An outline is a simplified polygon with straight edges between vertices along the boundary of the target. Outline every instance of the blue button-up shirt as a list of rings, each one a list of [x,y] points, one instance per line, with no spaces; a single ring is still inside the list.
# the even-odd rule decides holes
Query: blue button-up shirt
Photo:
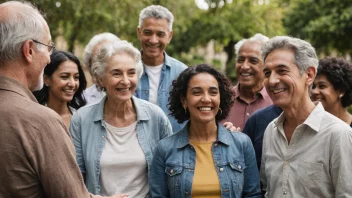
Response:
[[[76,159],[82,174],[85,176],[85,183],[89,192],[96,194],[100,194],[100,159],[105,145],[107,132],[104,117],[104,105],[106,100],[106,96],[98,103],[80,108],[72,117],[70,126],[70,130],[73,140],[76,152]],[[157,106],[149,102],[137,98],[133,96],[132,100],[136,110],[137,116],[137,123],[136,127],[137,133],[137,138],[142,149],[145,155],[148,167],[148,180],[150,173],[150,169],[153,156],[153,152],[159,140],[172,134],[171,124],[161,109]]]
[[[167,106],[168,102],[169,92],[173,81],[176,80],[180,73],[185,70],[187,66],[181,62],[169,56],[164,52],[164,63],[161,70],[160,79],[158,90],[158,104],[165,113],[169,119],[172,126],[173,132],[177,132],[177,131],[181,130],[184,125],[177,123],[176,119],[173,116],[169,115],[169,111]],[[144,68],[144,72],[140,79],[136,89],[135,96],[148,101],[149,99],[149,89],[150,91],[148,75]]]
[[[213,143],[212,148],[213,157],[217,173],[219,178],[222,198],[258,197],[261,197],[259,175],[256,165],[255,155],[253,147],[251,142],[247,135],[237,132],[232,133],[218,123],[218,140]],[[152,197],[165,198],[187,198],[192,196],[192,185],[196,159],[196,153],[189,141],[188,134],[188,123],[182,130],[175,134],[160,141],[155,151],[152,165],[150,181],[150,192]]]

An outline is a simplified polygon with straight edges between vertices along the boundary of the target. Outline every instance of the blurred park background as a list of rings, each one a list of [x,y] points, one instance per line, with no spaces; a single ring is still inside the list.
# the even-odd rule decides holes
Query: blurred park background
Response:
[[[139,12],[145,7],[152,4],[157,4],[167,7],[175,16],[173,28],[174,34],[173,38],[166,50],[168,54],[180,60],[188,65],[192,65],[204,62],[212,65],[223,71],[235,82],[236,78],[234,70],[235,65],[234,44],[241,39],[250,37],[257,33],[261,33],[269,37],[280,35],[288,35],[307,40],[315,47],[320,57],[324,57],[328,55],[342,57],[350,61],[350,55],[352,48],[352,0],[31,0],[46,16],[53,39],[58,49],[72,52],[81,59],[86,43],[97,33],[110,32],[125,40],[131,41],[138,49],[139,45],[136,34],[136,29],[138,22]]]

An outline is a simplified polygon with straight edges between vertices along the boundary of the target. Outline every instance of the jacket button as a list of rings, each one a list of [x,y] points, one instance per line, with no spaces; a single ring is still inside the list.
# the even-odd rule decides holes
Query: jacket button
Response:
[[[173,168],[171,171],[170,169],[170,173],[173,174],[174,172]]]
[[[187,191],[184,192],[186,193],[184,194],[189,195],[189,192]]]
[[[241,165],[238,165],[238,169],[241,170],[242,166],[241,168]]]
[[[222,172],[225,170],[222,168],[219,169],[221,173]]]

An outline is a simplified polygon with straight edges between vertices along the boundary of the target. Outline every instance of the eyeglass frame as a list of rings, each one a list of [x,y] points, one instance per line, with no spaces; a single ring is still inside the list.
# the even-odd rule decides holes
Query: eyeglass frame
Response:
[[[53,52],[53,51],[55,48],[54,42],[52,42],[51,40],[50,45],[45,44],[34,39],[33,40],[32,38],[33,42],[44,45],[45,46],[50,47],[49,55],[50,53],[50,56]]]

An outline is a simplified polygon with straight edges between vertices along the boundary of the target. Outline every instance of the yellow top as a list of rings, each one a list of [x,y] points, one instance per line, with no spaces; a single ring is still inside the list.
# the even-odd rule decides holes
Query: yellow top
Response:
[[[192,198],[221,198],[221,191],[220,184],[213,158],[212,153],[212,142],[208,143],[203,143],[195,142],[190,140],[190,142],[194,148],[196,152],[196,159],[194,175],[192,186]]]

